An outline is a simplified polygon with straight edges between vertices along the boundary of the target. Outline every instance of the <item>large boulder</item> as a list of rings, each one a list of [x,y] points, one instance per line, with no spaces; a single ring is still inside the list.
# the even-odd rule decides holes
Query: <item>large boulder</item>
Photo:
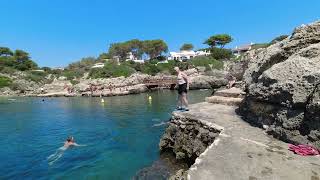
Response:
[[[244,61],[226,61],[224,64],[224,70],[228,72],[229,74],[233,76],[239,81],[241,81],[243,78],[243,76],[247,67],[247,60],[242,60]]]
[[[267,48],[263,49],[250,60],[248,67],[244,75],[244,79],[246,86],[247,96],[240,109],[245,118],[249,121],[259,126],[266,128],[267,132],[282,140],[294,143],[311,143],[320,148],[319,88],[320,80],[320,22],[316,22],[311,24],[301,26],[295,29],[292,35],[286,39]]]

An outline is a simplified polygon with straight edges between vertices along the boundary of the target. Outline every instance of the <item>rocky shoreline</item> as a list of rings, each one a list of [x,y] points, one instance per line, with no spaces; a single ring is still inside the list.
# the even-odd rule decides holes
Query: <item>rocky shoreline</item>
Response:
[[[168,89],[172,87],[168,86],[162,86],[160,83],[160,86],[151,87],[146,84],[146,82],[155,81],[160,81],[164,79],[174,82],[176,81],[176,76],[160,74],[155,76],[148,75],[139,73],[136,73],[128,77],[107,78],[95,79],[87,79],[85,78],[79,79],[77,84],[72,84],[72,82],[63,78],[54,79],[51,83],[47,84],[40,85],[33,82],[29,84],[26,83],[22,85],[26,87],[24,91],[15,91],[8,88],[4,88],[0,89],[0,96],[21,96],[44,97],[59,97],[66,96],[64,97],[83,96],[91,96],[95,97],[104,96],[119,96],[132,94],[136,94],[146,92],[150,90],[159,88],[164,89]],[[190,69],[185,71],[189,76],[191,80],[190,87],[191,90],[198,89],[207,89],[218,88],[227,84],[227,80],[225,79],[226,71],[212,71],[212,75],[206,75],[205,72],[197,69]]]

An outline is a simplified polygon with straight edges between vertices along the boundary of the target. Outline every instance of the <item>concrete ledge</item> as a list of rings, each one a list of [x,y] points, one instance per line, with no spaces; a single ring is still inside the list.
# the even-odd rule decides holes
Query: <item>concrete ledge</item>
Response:
[[[217,104],[205,103],[191,104],[189,112],[174,112],[172,116],[183,117],[186,119],[192,119],[211,126],[220,127],[221,131],[219,135],[209,147],[197,158],[195,162],[188,171],[188,179],[195,180],[206,180],[210,179],[215,180],[293,180],[311,179],[313,180],[320,179],[320,156],[303,157],[294,154],[288,150],[288,144],[275,139],[265,134],[262,129],[253,127],[239,117],[235,112],[236,107]]]

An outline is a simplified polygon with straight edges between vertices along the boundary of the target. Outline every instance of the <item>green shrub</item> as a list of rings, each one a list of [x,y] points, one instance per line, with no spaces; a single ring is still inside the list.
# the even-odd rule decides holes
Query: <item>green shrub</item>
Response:
[[[282,41],[288,37],[288,35],[281,35],[273,39],[270,43],[270,44],[274,44],[278,42]]]
[[[24,71],[28,70],[37,69],[37,67],[38,67],[36,63],[31,60],[26,60],[18,63],[14,66],[15,68],[16,69],[21,70],[19,71]]]
[[[196,57],[191,60],[191,63],[195,66],[201,66],[208,67],[208,65],[212,65],[211,66],[210,70],[211,68],[214,69],[222,69],[223,67],[223,62],[212,58],[211,56],[207,57],[208,56],[198,56],[200,57]]]
[[[10,78],[2,76],[0,76],[0,88],[7,87],[11,85],[12,84],[12,80]]]
[[[17,63],[15,59],[13,58],[15,57],[8,57],[0,56],[0,66],[2,66],[13,67],[17,65]]]
[[[149,62],[145,62],[142,67],[142,68],[141,72],[147,74],[151,75],[155,75],[160,72],[160,70],[157,66],[156,64],[153,64]]]
[[[10,75],[14,74],[14,72],[18,71],[12,68],[13,67],[0,66],[1,68],[0,67],[0,72],[4,74],[10,74]]]
[[[217,48],[215,47],[210,49],[211,54],[210,56],[215,59],[219,60],[226,59],[230,59],[233,55],[231,50],[222,48]]]
[[[271,44],[269,43],[261,43],[257,44],[253,44],[251,47],[251,49],[256,49],[269,47]]]
[[[212,69],[209,64],[206,64],[205,67],[205,72],[212,71]]]
[[[63,71],[62,71],[60,75],[63,76],[64,76],[69,80],[73,80],[73,79],[82,77],[85,72],[85,70],[79,70],[81,69],[75,70],[67,69]]]
[[[169,60],[168,63],[161,63],[157,64],[157,66],[161,73],[162,72],[171,74],[175,74],[174,67],[176,66],[177,62],[172,60]]]
[[[110,77],[110,73],[105,71],[106,70],[102,68],[100,69],[96,69],[98,68],[90,70],[89,75],[90,78],[95,78],[93,79],[102,78]]]
[[[78,80],[72,80],[70,81],[72,85],[75,85],[80,83],[80,81]]]
[[[37,75],[29,74],[24,78],[27,80],[37,82],[41,82],[43,79],[43,77]]]
[[[124,65],[117,65],[115,66],[107,68],[109,67],[106,68],[110,71],[111,71],[111,76],[114,77],[118,77],[122,76],[127,77],[134,73],[135,71],[134,69],[128,66]]]
[[[46,72],[34,71],[31,71],[27,72],[27,74],[25,78],[27,80],[33,81],[39,83],[43,82],[47,82],[47,79],[44,77],[48,74]]]
[[[156,59],[153,59],[148,61],[150,62],[148,63],[152,64],[156,64],[160,61]]]
[[[125,64],[118,65],[117,63],[111,62],[107,62],[104,67],[99,69],[100,68],[91,69],[90,74],[89,72],[89,77],[94,78],[105,78],[114,77],[118,77],[122,76],[127,77],[134,73],[135,71],[135,69],[131,67],[124,63]]]
[[[20,84],[16,83],[12,83],[10,86],[10,90],[11,89],[15,91],[20,90],[18,91],[23,92],[27,89]]]

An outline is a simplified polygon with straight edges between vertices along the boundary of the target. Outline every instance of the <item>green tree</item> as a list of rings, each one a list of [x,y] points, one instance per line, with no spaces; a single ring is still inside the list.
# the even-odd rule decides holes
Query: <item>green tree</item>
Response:
[[[149,40],[143,41],[143,51],[148,55],[150,59],[154,59],[161,55],[163,52],[167,52],[168,51],[168,47],[166,43],[162,40],[160,39],[156,39],[158,40]]]
[[[231,40],[233,40],[231,36],[227,34],[216,34],[218,35],[214,35],[207,39],[207,40],[203,43],[208,45],[212,48],[218,46],[220,46],[222,48],[227,44],[231,42],[233,41]]]
[[[29,58],[29,53],[26,52],[22,50],[17,49],[16,51],[15,49],[14,56],[18,62],[21,62],[29,60],[30,56]]]
[[[181,51],[186,50],[191,50],[195,47],[190,43],[186,43],[182,45],[180,49]]]
[[[103,60],[110,59],[112,58],[109,53],[101,53],[98,58],[99,60]]]
[[[130,51],[130,48],[128,43],[114,43],[110,45],[108,52],[109,53],[111,57],[115,57],[115,56],[119,57],[120,61],[122,61],[126,60],[127,56]]]
[[[215,47],[213,48],[211,48],[210,51],[211,54],[210,55],[211,57],[218,60],[229,59],[232,57],[232,51],[228,49],[223,48],[219,48]]]
[[[83,58],[79,61],[69,64],[67,68],[69,70],[82,71],[80,70],[84,71],[89,70],[91,67],[93,65],[99,61],[93,57],[86,57],[84,58]]]
[[[15,67],[17,69],[23,71],[35,69],[39,68],[38,67],[38,65],[34,62],[31,60],[25,60],[23,61],[22,61],[18,63],[17,64]]]
[[[5,47],[0,47],[0,56],[12,56],[13,54],[13,52],[9,49],[11,48]]]
[[[141,59],[144,52],[143,51],[143,42],[137,39],[132,39],[132,40],[125,42],[129,48],[129,50],[133,55],[136,58]]]

